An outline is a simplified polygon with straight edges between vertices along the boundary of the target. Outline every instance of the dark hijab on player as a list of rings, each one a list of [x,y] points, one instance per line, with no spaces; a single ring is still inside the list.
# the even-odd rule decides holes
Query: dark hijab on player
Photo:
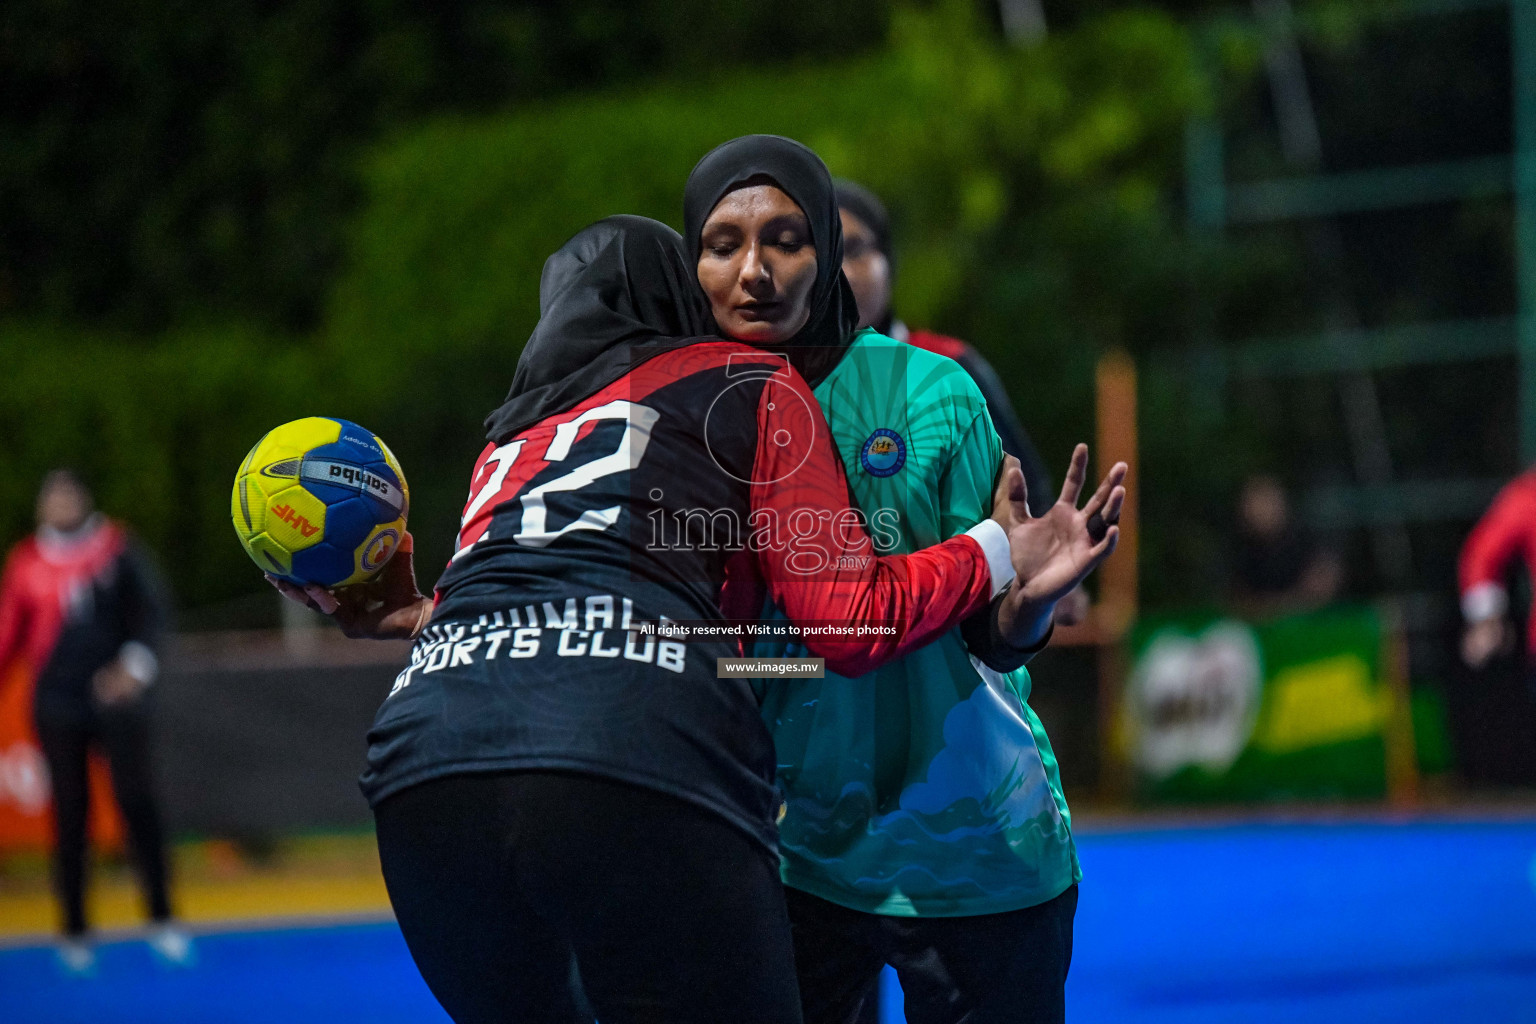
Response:
[[[540,319],[521,354],[506,401],[485,420],[489,440],[501,445],[523,429],[594,394],[632,370],[639,356],[636,347],[661,349],[669,342],[711,335],[713,325],[680,236],[672,228],[648,218],[624,215],[603,219],[579,232],[546,261],[540,284]]]
[[[819,157],[805,145],[780,136],[755,135],[734,139],[717,147],[700,160],[689,176],[684,195],[685,232],[691,279],[701,253],[703,227],[721,198],[756,179],[771,182],[791,198],[807,216],[818,269],[810,297],[809,320],[784,346],[793,364],[814,387],[836,367],[857,326],[858,312],[854,296],[842,274],[843,248],[839,207],[829,172]],[[695,292],[702,296],[702,289],[695,280]]]

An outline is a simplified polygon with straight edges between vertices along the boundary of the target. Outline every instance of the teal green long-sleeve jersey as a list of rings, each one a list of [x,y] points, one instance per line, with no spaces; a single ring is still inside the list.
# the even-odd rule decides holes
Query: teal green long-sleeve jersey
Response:
[[[1081,877],[1056,761],[1044,729],[1028,703],[1031,680],[1026,668],[1002,675],[969,655],[957,628],[926,647],[860,678],[778,681],[763,683],[763,716],[773,735],[785,812],[780,828],[781,866],[785,884],[855,910],[898,916],[964,916],[1012,911],[1053,899]],[[978,387],[955,361],[865,330],[857,336],[838,368],[816,389],[856,499],[882,554],[917,551],[960,533],[990,514],[994,480],[1003,452]],[[792,645],[757,643],[756,656],[792,656],[804,652]]]

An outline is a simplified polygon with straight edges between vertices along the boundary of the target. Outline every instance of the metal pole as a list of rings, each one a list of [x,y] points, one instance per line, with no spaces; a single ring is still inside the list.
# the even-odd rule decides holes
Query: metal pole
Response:
[[[1206,284],[1204,266],[1208,251],[1218,243],[1227,222],[1224,140],[1219,115],[1219,64],[1209,56],[1214,44],[1205,36],[1198,37],[1196,53],[1204,88],[1210,98],[1212,109],[1195,114],[1186,125],[1184,155],[1187,197],[1187,221],[1191,236],[1200,246],[1200,256],[1191,264],[1189,283],[1193,300],[1190,339],[1196,370],[1190,376],[1193,412],[1214,424],[1224,416],[1225,375],[1217,338],[1215,305]]]
[[[1127,668],[1122,645],[1126,631],[1136,619],[1138,608],[1138,494],[1139,484],[1136,373],[1134,361],[1125,351],[1116,349],[1100,358],[1096,371],[1097,432],[1093,475],[1100,474],[1116,461],[1127,462],[1126,497],[1120,519],[1120,537],[1116,552],[1099,570],[1099,604],[1094,610],[1095,635],[1099,645],[1098,721],[1100,760],[1099,794],[1108,802],[1121,802],[1129,793],[1129,777],[1118,736],[1121,700]]]
[[[1213,117],[1198,113],[1187,123],[1185,137],[1185,169],[1188,192],[1188,218],[1190,227],[1197,232],[1219,232],[1226,222],[1226,199],[1224,173],[1224,146],[1220,127]]]
[[[1387,796],[1389,804],[1398,810],[1412,810],[1417,804],[1421,790],[1413,721],[1408,638],[1402,604],[1397,601],[1386,601],[1378,604],[1378,616],[1381,628],[1381,675],[1387,696],[1387,713],[1383,726]]]
[[[1322,166],[1321,141],[1295,30],[1295,17],[1289,0],[1252,0],[1257,19],[1265,30],[1264,56],[1287,163],[1315,174]],[[1361,484],[1382,486],[1390,483],[1394,475],[1391,454],[1378,393],[1371,374],[1364,370],[1343,375],[1337,387],[1355,472]],[[1325,291],[1325,332],[1338,346],[1347,346],[1359,330],[1358,316],[1345,279],[1343,243],[1337,224],[1323,220],[1311,231],[1311,245]],[[1400,524],[1388,524],[1372,530],[1371,539],[1376,561],[1387,582],[1399,588],[1411,584],[1412,556],[1408,531]]]
[[[1536,462],[1536,0],[1510,0],[1515,158],[1514,162],[1513,189],[1517,287],[1517,346],[1519,370],[1519,404],[1520,456],[1525,464]]]
[[[1138,607],[1138,492],[1136,367],[1130,355],[1118,349],[1105,354],[1099,361],[1096,372],[1097,436],[1093,475],[1104,473],[1115,461],[1125,461],[1130,468],[1125,485],[1126,496],[1120,519],[1120,534],[1116,552],[1099,570],[1100,621],[1105,639],[1117,641],[1136,616]]]

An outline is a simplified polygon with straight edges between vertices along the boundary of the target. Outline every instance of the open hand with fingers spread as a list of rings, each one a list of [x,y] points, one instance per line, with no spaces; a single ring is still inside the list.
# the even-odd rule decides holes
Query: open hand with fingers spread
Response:
[[[1007,502],[1014,524],[1007,525],[1012,559],[1017,578],[999,609],[999,626],[1011,643],[1019,647],[1031,646],[1046,634],[1056,602],[1076,588],[1116,547],[1119,535],[1118,521],[1125,498],[1126,463],[1115,464],[1083,507],[1077,505],[1087,475],[1088,447],[1080,443],[1075,449],[1057,502],[1040,517],[1031,516],[1025,503],[1028,494],[1016,459],[1007,458],[995,498],[994,518]]]
[[[362,583],[333,590],[311,584],[300,587],[267,574],[266,579],[288,599],[333,618],[348,637],[371,639],[415,639],[426,628],[434,602],[418,592],[413,565],[413,539],[407,531],[399,548],[377,576]]]

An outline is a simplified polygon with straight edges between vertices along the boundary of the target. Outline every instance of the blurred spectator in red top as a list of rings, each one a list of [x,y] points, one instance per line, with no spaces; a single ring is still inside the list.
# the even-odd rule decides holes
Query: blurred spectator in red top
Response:
[[[973,348],[961,340],[922,330],[911,330],[893,314],[892,302],[895,261],[888,213],[879,198],[859,184],[839,179],[835,183],[844,236],[844,273],[854,293],[860,314],[859,328],[872,327],[885,335],[955,360],[978,384],[1004,451],[1019,458],[1028,489],[1028,506],[1034,515],[1043,515],[1058,497],[1048,470],[1016,413],[1005,388],[994,368]],[[1056,621],[1066,625],[1078,623],[1086,617],[1087,599],[1080,587],[1057,604]]]
[[[11,549],[0,580],[0,673],[19,657],[34,669],[33,720],[49,772],[54,808],[53,877],[62,911],[64,938],[59,954],[70,971],[87,971],[93,965],[84,900],[87,862],[88,754],[94,749],[106,753],[114,792],[126,825],[153,927],[149,942],[165,959],[183,963],[190,954],[190,940],[172,921],[163,830],[154,790],[150,753],[150,708],[158,664],[155,649],[167,610],[152,568],[121,526],[94,511],[91,493],[73,472],[58,469],[45,477],[37,501],[38,530]]]
[[[1504,581],[1516,558],[1523,559],[1528,572],[1536,579],[1536,470],[1526,472],[1502,489],[1466,540],[1459,560],[1459,581],[1463,618],[1467,624],[1462,643],[1463,660],[1472,668],[1482,668],[1494,655],[1508,650],[1514,642],[1506,623],[1508,596]],[[1527,625],[1527,653],[1536,653],[1536,604]]]

